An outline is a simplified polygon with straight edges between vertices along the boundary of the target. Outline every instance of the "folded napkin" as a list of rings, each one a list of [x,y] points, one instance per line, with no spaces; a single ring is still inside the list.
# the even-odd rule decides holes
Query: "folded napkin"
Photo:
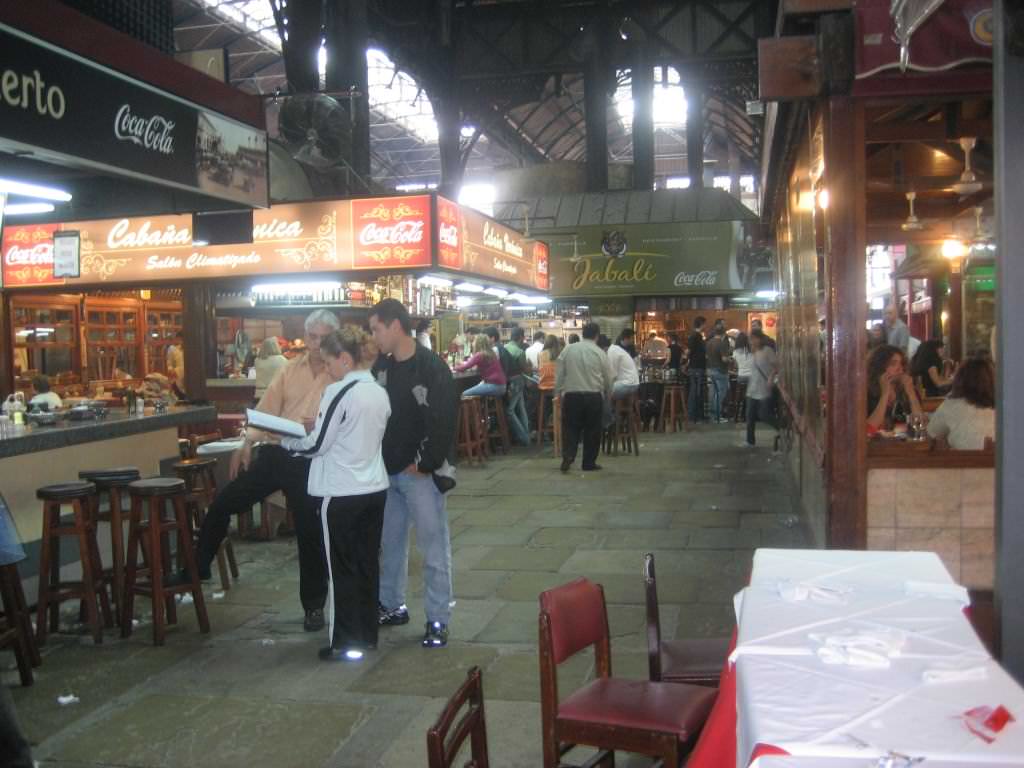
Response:
[[[963,605],[970,605],[970,599],[966,587],[953,583],[944,583],[910,580],[906,580],[904,586],[907,596],[955,600]]]
[[[938,666],[926,669],[922,674],[923,682],[929,684],[946,683],[970,681],[981,681],[986,680],[988,676],[987,669],[983,666],[977,666],[966,668],[958,668]]]
[[[890,659],[899,656],[906,641],[906,634],[897,630],[877,630],[873,631],[846,632],[829,635],[810,634],[809,638],[818,645],[816,652],[819,659],[827,664],[876,669],[888,669],[891,663]]]
[[[789,580],[778,581],[777,589],[781,598],[788,602],[796,602],[809,601],[824,604],[846,604],[847,600],[846,595],[852,590],[844,587],[834,587],[816,584],[812,582],[796,582]]]

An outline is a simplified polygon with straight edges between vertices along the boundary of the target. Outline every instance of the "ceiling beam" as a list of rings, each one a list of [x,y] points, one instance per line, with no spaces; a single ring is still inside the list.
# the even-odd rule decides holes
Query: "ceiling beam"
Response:
[[[949,129],[945,121],[902,123],[874,123],[866,126],[866,143],[873,144],[944,142],[956,142],[961,136],[970,137],[992,138],[992,120],[965,120],[958,123],[956,136],[950,134]]]

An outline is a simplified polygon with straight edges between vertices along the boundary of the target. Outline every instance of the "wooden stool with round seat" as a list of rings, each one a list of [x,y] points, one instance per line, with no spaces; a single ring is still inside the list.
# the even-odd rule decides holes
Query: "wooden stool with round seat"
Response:
[[[0,648],[13,648],[22,685],[28,686],[33,684],[32,668],[41,666],[41,657],[32,632],[31,621],[16,563],[0,564],[0,596],[6,628],[0,628]]]
[[[503,400],[503,396],[488,395],[480,397],[481,403],[481,412],[488,451],[491,452],[491,443],[496,442],[505,455],[510,451],[510,438],[508,424]]]
[[[556,434],[561,429],[555,417],[554,408],[554,404],[556,400],[554,389],[543,389],[539,390],[538,403],[538,407],[536,419],[537,427],[537,445],[542,448],[545,435],[550,433],[553,445],[556,442]],[[550,420],[544,420],[548,402],[552,404],[552,416]]]
[[[613,422],[606,432],[605,443],[605,453],[615,455],[619,454],[620,442],[623,451],[639,456],[638,427],[639,416],[636,393],[611,400]]]
[[[460,458],[464,458],[471,463],[485,464],[487,457],[486,435],[483,430],[483,423],[480,411],[480,399],[475,397],[463,397],[460,401],[457,430],[457,450]]]
[[[179,593],[191,593],[201,632],[208,633],[210,628],[192,542],[192,531],[185,502],[187,493],[184,480],[160,477],[135,481],[128,486],[131,500],[126,572],[121,627],[121,637],[131,636],[135,594],[151,597],[154,645],[164,645],[166,624],[176,622],[175,595]],[[165,586],[165,580],[169,574],[170,554],[168,545],[168,534],[175,534],[181,551],[180,557],[191,578],[189,582],[172,586]],[[164,514],[164,507],[170,503],[174,516],[168,520]],[[138,561],[141,550],[145,558],[145,565],[140,569]]]
[[[186,506],[192,517],[192,524],[198,529],[202,525],[207,509],[216,496],[217,491],[215,473],[217,458],[190,458],[174,464],[174,470],[178,477],[185,482],[186,498]],[[222,589],[226,590],[230,589],[231,577],[238,578],[239,574],[237,563],[230,538],[225,537],[216,555],[219,576]],[[184,563],[179,563],[179,567],[184,567]]]
[[[115,621],[120,621],[120,605],[123,593],[125,556],[123,514],[127,510],[123,508],[122,497],[128,484],[141,478],[137,467],[130,466],[95,470],[84,470],[79,472],[79,479],[91,482],[96,486],[96,492],[91,510],[92,523],[97,526],[100,521],[110,524],[111,554],[112,564],[110,569],[104,571],[104,575],[110,579],[112,601],[116,609],[114,615]],[[108,505],[106,510],[100,510],[100,502],[103,494],[107,495]]]
[[[59,624],[59,603],[75,598],[83,603],[85,619],[91,628],[94,641],[98,644],[103,641],[103,626],[100,619],[100,611],[106,627],[114,626],[96,538],[96,528],[90,516],[96,490],[94,482],[78,481],[40,487],[35,494],[43,503],[43,525],[40,558],[39,592],[37,608],[37,641],[40,646],[45,644],[48,631],[57,632]],[[61,561],[60,542],[65,537],[77,539],[82,571],[81,581],[62,581],[60,574]],[[73,518],[69,525],[61,524],[61,508],[66,505],[71,506]]]
[[[676,384],[665,384],[663,392],[657,428],[658,432],[665,432],[666,428],[672,432],[687,430],[688,422],[686,400],[683,386]]]

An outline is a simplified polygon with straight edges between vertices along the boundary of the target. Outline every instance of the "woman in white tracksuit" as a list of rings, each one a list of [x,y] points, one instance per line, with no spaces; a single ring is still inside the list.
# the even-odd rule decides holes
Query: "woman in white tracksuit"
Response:
[[[384,507],[389,483],[381,452],[381,444],[390,412],[388,393],[376,383],[369,370],[377,358],[377,349],[368,333],[348,326],[323,338],[320,349],[328,371],[335,382],[325,389],[314,428],[305,438],[284,438],[281,445],[289,451],[311,457],[308,485],[309,503],[319,507],[331,577],[332,609],[329,646],[320,650],[319,655],[323,660],[354,661],[362,658],[365,651],[376,647],[378,631],[377,603],[379,578],[379,554]]]

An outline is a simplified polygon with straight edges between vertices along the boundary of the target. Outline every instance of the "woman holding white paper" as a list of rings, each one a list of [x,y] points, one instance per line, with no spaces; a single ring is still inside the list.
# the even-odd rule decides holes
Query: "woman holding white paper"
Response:
[[[319,652],[321,660],[358,661],[366,650],[376,648],[378,631],[377,608],[380,540],[388,480],[380,448],[391,409],[386,391],[377,385],[370,372],[378,351],[371,337],[362,330],[347,327],[329,334],[321,341],[320,352],[334,382],[325,389],[314,428],[304,438],[283,438],[282,446],[292,452],[312,457],[308,483],[309,503],[319,505],[331,581],[330,645]]]

